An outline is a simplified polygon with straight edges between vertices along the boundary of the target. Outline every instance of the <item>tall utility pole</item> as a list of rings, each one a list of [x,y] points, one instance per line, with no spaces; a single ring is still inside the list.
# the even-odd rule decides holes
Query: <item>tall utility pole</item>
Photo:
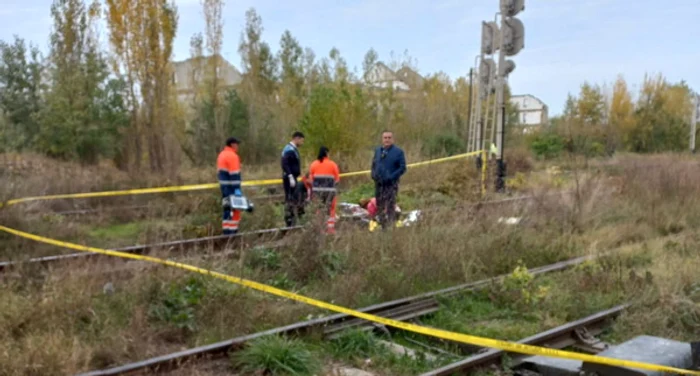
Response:
[[[515,68],[515,63],[510,60],[506,60],[506,56],[513,56],[519,53],[524,47],[524,26],[521,20],[514,17],[524,9],[524,0],[500,0],[500,9],[501,17],[499,50],[498,67],[498,77],[496,81],[496,100],[500,111],[497,111],[497,130],[496,145],[498,153],[497,160],[497,168],[495,188],[499,192],[505,190],[506,165],[504,159],[504,136],[506,117],[506,104],[504,98],[505,85],[507,77]]]
[[[472,99],[470,105],[471,109],[469,121],[468,146],[468,151],[472,152],[477,150],[476,141],[477,134],[476,129],[476,115],[479,101],[478,103],[479,95],[472,95]],[[473,79],[477,79],[475,78],[478,77],[478,63],[482,55],[476,55],[474,63],[474,67],[472,70],[474,73]],[[477,91],[479,88],[478,83],[477,85]]]
[[[696,133],[698,117],[699,108],[700,104],[700,95],[695,94],[693,104],[693,109],[690,121],[690,152],[695,154]]]
[[[471,134],[470,136],[471,128],[471,122],[473,101],[473,89],[474,69],[470,67],[469,74],[469,91],[468,102],[467,123],[466,138],[467,152],[471,152],[470,147],[470,142]]]
[[[479,57],[478,78],[478,92],[475,111],[475,124],[476,136],[474,140],[475,144],[474,151],[479,150],[484,150],[485,146],[485,142],[486,130],[484,126],[484,118],[482,114],[482,101],[486,101],[487,104],[493,81],[496,66],[495,61],[487,56],[493,55],[498,48],[498,39],[499,32],[497,22],[482,22],[481,48]],[[476,162],[477,169],[481,169],[482,165],[486,163],[485,157],[486,153],[482,153],[476,158]],[[488,108],[485,114],[488,115]]]

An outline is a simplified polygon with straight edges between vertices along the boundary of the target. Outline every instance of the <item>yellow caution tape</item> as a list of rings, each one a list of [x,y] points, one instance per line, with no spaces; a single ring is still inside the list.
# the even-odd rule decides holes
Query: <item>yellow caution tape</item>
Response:
[[[90,198],[120,196],[173,192],[193,191],[200,190],[215,189],[219,188],[219,183],[210,183],[208,184],[203,184],[179,186],[147,188],[97,192],[52,195],[28,197],[9,200],[4,205],[9,206],[25,202],[44,200],[66,199],[77,198]],[[437,163],[441,163],[458,159],[471,157],[478,154],[479,151],[443,158],[420,162],[407,165],[408,168]],[[244,181],[241,186],[248,187],[273,185],[282,184],[282,179],[267,179],[263,180],[258,180]],[[341,177],[348,177],[369,174],[370,170],[340,174]],[[0,207],[4,206],[0,203]]]
[[[536,355],[575,360],[612,366],[634,368],[661,372],[700,376],[700,372],[655,364],[617,359],[578,353],[511,342],[480,337],[431,328],[381,317],[321,301],[260,283],[178,262],[147,256],[108,250],[76,244],[39,236],[10,228],[0,225],[0,230],[28,239],[48,244],[80,251],[97,253],[117,257],[151,262],[181,269],[217,278],[246,287],[320,308],[356,317],[365,320],[408,331],[443,339],[482,347],[499,349],[504,351],[530,355]]]

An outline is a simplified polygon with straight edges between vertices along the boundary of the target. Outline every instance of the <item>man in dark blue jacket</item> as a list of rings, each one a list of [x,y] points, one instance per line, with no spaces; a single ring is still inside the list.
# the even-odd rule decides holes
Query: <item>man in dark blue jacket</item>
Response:
[[[303,133],[297,131],[293,134],[291,142],[284,146],[281,156],[281,161],[283,185],[285,196],[285,224],[289,227],[296,225],[296,219],[301,217],[304,213],[303,203],[302,190],[297,181],[301,173],[301,159],[298,148],[302,146],[305,138]]]
[[[375,183],[375,195],[377,202],[377,218],[385,229],[388,225],[392,227],[396,219],[395,207],[400,178],[406,172],[406,165],[404,153],[400,148],[394,145],[394,136],[392,131],[384,131],[382,134],[382,145],[376,149],[372,163],[372,177]]]

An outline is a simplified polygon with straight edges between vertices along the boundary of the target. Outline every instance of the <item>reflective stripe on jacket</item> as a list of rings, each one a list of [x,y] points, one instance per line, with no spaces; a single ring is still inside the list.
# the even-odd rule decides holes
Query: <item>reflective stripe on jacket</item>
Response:
[[[312,188],[312,192],[335,192],[336,190],[335,186],[340,180],[340,176],[339,169],[336,163],[326,157],[321,160],[315,160],[310,167],[310,176]]]
[[[233,195],[236,189],[240,189],[241,185],[241,179],[240,160],[238,155],[232,147],[226,146],[218,156],[217,161],[217,173],[222,195],[223,197]]]

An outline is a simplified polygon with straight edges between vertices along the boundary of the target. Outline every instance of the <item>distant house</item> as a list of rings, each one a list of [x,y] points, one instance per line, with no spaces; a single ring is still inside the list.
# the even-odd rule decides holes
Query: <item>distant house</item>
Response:
[[[198,82],[201,82],[202,70],[213,56],[204,57],[199,60],[196,58],[190,58],[186,60],[173,63],[173,74],[172,79],[178,96],[178,100],[182,102],[190,100]],[[232,64],[219,55],[220,63],[218,67],[218,75],[222,81],[222,89],[229,89],[239,84],[242,80],[242,75]]]
[[[538,98],[529,94],[523,95],[512,95],[509,101],[518,108],[518,123],[524,127],[534,127],[548,124],[548,106]]]
[[[397,70],[395,74],[397,78],[408,85],[411,90],[422,90],[425,81],[423,77],[414,70],[406,66],[405,66],[398,70]]]
[[[412,88],[407,83],[403,81],[387,66],[381,62],[377,62],[370,70],[367,74],[366,81],[372,86],[376,88],[392,88],[398,91],[408,91]]]

